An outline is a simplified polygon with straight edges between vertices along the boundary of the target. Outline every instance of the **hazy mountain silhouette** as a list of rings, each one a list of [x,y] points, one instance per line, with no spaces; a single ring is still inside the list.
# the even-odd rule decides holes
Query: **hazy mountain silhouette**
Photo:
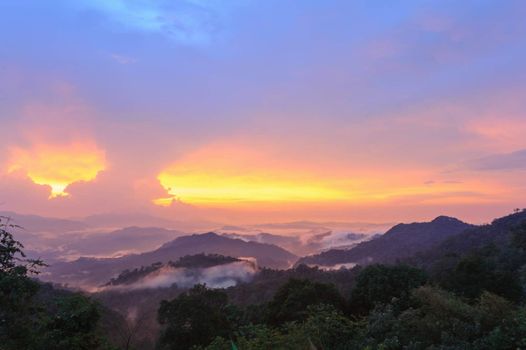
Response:
[[[23,229],[23,231],[30,232],[60,233],[85,230],[90,228],[90,225],[80,220],[75,220],[56,218],[37,216],[39,215],[27,215],[4,211],[6,212],[0,212],[0,216],[4,216],[10,218],[14,224],[20,225]]]
[[[155,249],[159,247],[168,240],[184,235],[183,232],[156,227],[139,227],[133,226],[109,232],[87,234],[65,244],[64,249],[70,250],[70,255],[76,252],[80,255],[87,256],[102,256],[111,257],[117,255],[124,255],[132,253],[138,253]]]
[[[394,262],[398,260],[412,256],[418,252],[427,250],[453,236],[457,235],[466,230],[475,227],[457,219],[444,216],[440,216],[430,222],[405,224],[398,224],[379,237],[369,241],[363,242],[348,250],[332,249],[325,252],[300,259],[297,264],[333,265],[347,263],[367,264],[372,263],[383,263]]]
[[[512,229],[526,221],[526,210],[525,210],[493,220],[490,224],[478,226],[474,226],[457,235],[450,237],[431,249],[418,253],[410,262],[425,266],[429,266],[446,256],[463,256],[469,254],[485,247],[492,246],[496,248],[502,248],[510,243]]]
[[[209,254],[220,254],[225,256],[254,258],[259,266],[274,268],[287,268],[293,264],[297,257],[293,254],[275,245],[252,242],[246,242],[240,239],[232,239],[211,232],[180,237],[163,245],[156,250],[139,254],[128,255],[117,258],[80,258],[71,262],[60,262],[49,266],[41,277],[46,280],[58,283],[65,283],[76,286],[91,287],[97,286],[111,279],[124,270],[150,265],[157,262],[175,261],[182,256],[204,253]]]
[[[260,266],[275,268],[288,268],[297,258],[295,255],[282,248],[272,244],[253,242],[246,242],[240,239],[233,239],[211,232],[203,234],[197,234],[180,237],[163,245],[157,251],[150,253],[144,253],[168,258],[172,256],[172,252],[177,251],[177,253],[186,252],[181,255],[189,255],[201,253],[209,253],[218,254],[235,257],[251,257],[255,258]]]
[[[133,226],[156,227],[173,227],[177,224],[175,222],[167,219],[142,213],[107,213],[103,214],[91,215],[83,218],[83,221],[94,227],[119,228]]]
[[[346,232],[344,233],[333,233],[332,230],[317,234],[312,234],[308,237],[294,236],[289,236],[267,233],[265,232],[254,234],[224,233],[223,236],[234,238],[239,238],[246,241],[252,241],[262,243],[274,244],[287,250],[299,256],[303,256],[318,253],[324,250],[335,248],[350,247],[356,245],[356,243],[367,239],[368,235],[359,233]]]

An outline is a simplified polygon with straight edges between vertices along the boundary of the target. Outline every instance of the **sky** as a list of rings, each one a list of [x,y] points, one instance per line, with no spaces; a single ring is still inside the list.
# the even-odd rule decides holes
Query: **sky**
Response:
[[[522,1],[445,1],[194,0],[9,0],[0,2],[0,210],[67,218],[104,213],[146,213],[181,220],[205,219],[231,223],[280,222],[297,220],[387,222],[427,220],[443,213],[479,224],[526,206],[526,4]]]

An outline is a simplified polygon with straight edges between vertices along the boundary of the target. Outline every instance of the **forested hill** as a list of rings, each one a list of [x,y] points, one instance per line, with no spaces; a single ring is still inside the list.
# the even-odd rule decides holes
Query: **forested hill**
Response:
[[[452,236],[430,249],[418,253],[410,259],[405,261],[425,267],[429,267],[446,257],[451,259],[465,256],[476,253],[483,249],[488,250],[490,249],[502,251],[515,244],[512,240],[516,228],[525,223],[526,223],[526,211],[523,210],[494,220],[489,224],[478,226],[474,226],[456,235]]]
[[[366,264],[375,263],[391,263],[406,258],[410,257],[421,251],[426,251],[451,237],[458,235],[466,230],[474,228],[474,226],[451,217],[440,216],[430,222],[405,224],[398,224],[382,235],[372,240],[360,243],[355,247],[348,250],[339,250],[333,249],[316,255],[305,257],[299,260],[296,264],[332,265],[346,263]]]
[[[204,253],[209,254],[218,254],[233,257],[254,258],[259,266],[273,268],[289,268],[298,258],[293,254],[275,245],[252,242],[246,242],[242,240],[225,237],[212,232],[202,234],[196,234],[180,237],[165,244],[156,250],[139,254],[129,255],[118,258],[97,259],[93,258],[83,258],[70,262],[64,262],[53,264],[46,269],[46,274],[41,278],[56,283],[67,283],[71,286],[83,286],[88,287],[98,286],[108,281],[126,269],[132,269],[150,265],[159,262],[165,263],[176,260],[184,256]]]

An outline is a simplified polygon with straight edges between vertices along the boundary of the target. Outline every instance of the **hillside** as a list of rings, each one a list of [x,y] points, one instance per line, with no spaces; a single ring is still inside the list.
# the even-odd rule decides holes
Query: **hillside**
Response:
[[[407,261],[426,267],[430,266],[445,257],[454,257],[458,258],[472,253],[492,245],[495,249],[501,249],[510,243],[513,228],[525,223],[526,221],[526,210],[492,220],[491,224],[472,227],[457,235],[450,237],[431,249],[420,252]]]
[[[439,244],[449,238],[459,234],[466,230],[475,227],[457,219],[444,216],[440,216],[430,222],[405,224],[398,224],[384,234],[370,241],[363,242],[348,250],[332,249],[325,252],[300,259],[296,264],[302,264],[329,266],[340,264],[354,263],[359,264],[382,263],[391,263],[401,259],[410,257],[421,251],[425,251]]]
[[[264,267],[283,269],[292,265],[297,258],[294,254],[274,245],[254,242],[246,242],[242,240],[224,237],[211,232],[180,237],[163,245],[156,250],[140,254],[127,255],[119,258],[80,258],[71,262],[59,262],[48,267],[41,277],[44,280],[58,283],[62,283],[77,287],[90,288],[96,287],[108,281],[126,269],[132,269],[150,265],[157,262],[165,263],[176,260],[183,256],[203,253],[210,254],[218,254],[226,256],[252,258],[256,259],[258,265]]]

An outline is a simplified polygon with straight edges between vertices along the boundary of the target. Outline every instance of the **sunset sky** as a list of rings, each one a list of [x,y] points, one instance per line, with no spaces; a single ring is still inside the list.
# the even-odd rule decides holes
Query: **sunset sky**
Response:
[[[147,213],[179,220],[206,219],[232,223],[314,220],[381,222],[426,220],[445,213],[478,224],[526,205],[526,1],[365,1],[138,0],[9,0],[0,2],[0,210],[60,217],[77,217],[100,213]]]

